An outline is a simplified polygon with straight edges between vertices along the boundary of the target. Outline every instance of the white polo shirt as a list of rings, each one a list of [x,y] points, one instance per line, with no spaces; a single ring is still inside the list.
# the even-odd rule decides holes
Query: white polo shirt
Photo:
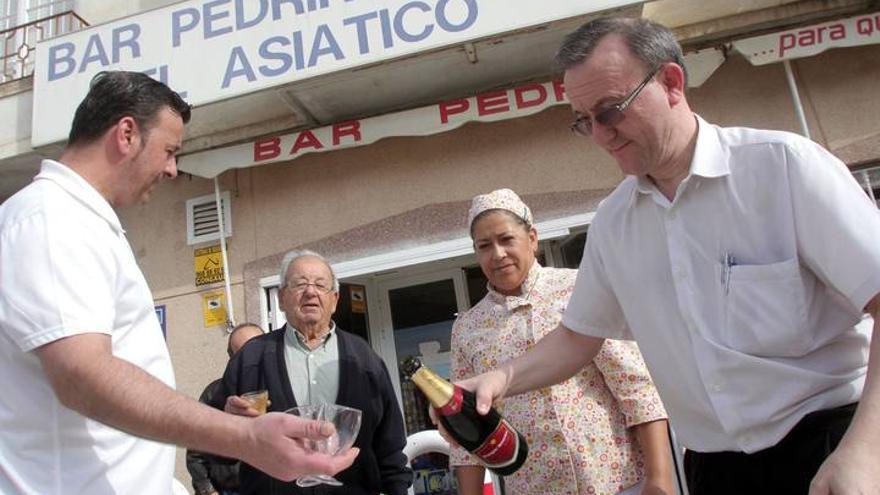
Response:
[[[0,493],[37,495],[167,493],[171,491],[175,448],[136,437],[84,417],[58,402],[34,349],[58,339],[81,333],[98,332],[112,335],[112,354],[138,366],[170,386],[175,386],[170,359],[155,312],[151,295],[115,213],[107,201],[80,176],[60,163],[46,160],[34,182],[0,206],[0,410]]]
[[[600,206],[591,226],[574,292],[562,323],[576,332],[603,337],[637,340],[681,442],[689,448],[704,452],[727,450],[752,452],[774,445],[807,413],[858,401],[863,387],[869,346],[868,337],[854,329],[867,302],[880,291],[880,214],[843,164],[817,144],[791,133],[713,126],[698,118],[699,132],[691,169],[671,204],[650,181],[628,176]]]

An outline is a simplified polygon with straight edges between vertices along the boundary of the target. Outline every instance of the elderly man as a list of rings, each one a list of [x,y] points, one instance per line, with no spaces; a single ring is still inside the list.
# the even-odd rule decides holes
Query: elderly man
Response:
[[[611,154],[627,177],[600,206],[593,221],[573,294],[560,326],[526,354],[462,385],[476,390],[480,409],[485,411],[493,397],[516,394],[562,380],[593,359],[604,338],[636,339],[682,443],[689,449],[686,461],[691,494],[829,494],[880,493],[880,427],[879,352],[868,359],[869,345],[877,350],[880,303],[880,215],[841,162],[815,143],[787,132],[713,126],[690,111],[685,94],[686,78],[680,48],[667,28],[640,19],[601,19],[586,24],[567,37],[557,57],[565,69],[565,90],[576,115],[572,128]],[[866,310],[874,317],[873,343],[855,327]]]
[[[0,494],[72,494],[169,493],[172,489],[175,450],[168,442],[245,460],[288,480],[315,469],[331,473],[349,465],[357,454],[356,449],[338,458],[305,451],[299,438],[322,438],[332,433],[332,426],[275,413],[254,422],[219,412],[175,391],[171,360],[153,309],[153,298],[134,257],[115,209],[146,201],[159,182],[177,176],[176,160],[191,107],[167,86],[140,73],[115,71],[97,74],[74,116],[68,141],[58,161],[45,159],[35,180],[0,206],[0,428],[4,433],[0,448]]]
[[[406,442],[402,417],[385,364],[363,339],[339,329],[332,320],[339,296],[339,284],[329,264],[317,253],[304,250],[289,252],[281,263],[280,305],[288,323],[281,329],[256,338],[230,361],[223,378],[222,393],[212,399],[212,404],[234,414],[255,416],[259,413],[240,394],[259,389],[267,389],[271,403],[270,410],[283,411],[298,405],[329,403],[352,407],[363,411],[362,425],[355,444],[361,451],[354,464],[335,477],[345,485],[340,487],[322,487],[322,494],[371,494],[404,495],[413,480],[402,450]],[[276,494],[312,493],[312,489],[281,481],[243,463],[240,474],[242,495],[271,493]]]
[[[189,449],[186,453],[186,466],[191,478],[193,487],[196,495],[236,495],[239,487],[239,462],[235,460],[222,458],[195,450]],[[251,323],[242,323],[233,328],[228,336],[227,353],[230,359],[251,339],[264,333],[258,325]],[[221,386],[222,380],[218,378],[207,385],[199,398],[200,402],[207,404]]]

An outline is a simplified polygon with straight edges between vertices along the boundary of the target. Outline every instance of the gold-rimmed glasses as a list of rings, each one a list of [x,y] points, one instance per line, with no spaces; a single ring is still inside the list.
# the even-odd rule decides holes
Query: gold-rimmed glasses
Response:
[[[657,73],[660,69],[660,66],[649,73],[641,83],[628,95],[621,101],[599,112],[592,118],[586,115],[577,115],[575,119],[570,125],[570,129],[574,132],[582,135],[588,137],[592,135],[594,123],[595,122],[604,126],[615,126],[624,120],[627,107],[631,104]]]

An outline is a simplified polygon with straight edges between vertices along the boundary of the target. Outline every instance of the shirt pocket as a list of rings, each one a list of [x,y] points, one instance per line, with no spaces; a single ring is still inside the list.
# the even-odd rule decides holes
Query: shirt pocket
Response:
[[[725,311],[724,342],[732,348],[753,356],[780,357],[802,356],[811,345],[805,330],[806,319],[805,290],[797,259],[793,258],[782,262],[760,265],[734,265],[729,268],[728,280],[725,289]]]

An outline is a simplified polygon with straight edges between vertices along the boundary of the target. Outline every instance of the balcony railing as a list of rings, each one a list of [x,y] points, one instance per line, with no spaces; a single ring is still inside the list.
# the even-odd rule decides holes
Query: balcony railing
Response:
[[[32,21],[0,32],[0,43],[2,43],[2,55],[0,55],[0,84],[24,78],[32,75],[34,68],[34,53],[37,42],[46,39],[79,30],[89,25],[88,23],[71,10],[61,13]]]

